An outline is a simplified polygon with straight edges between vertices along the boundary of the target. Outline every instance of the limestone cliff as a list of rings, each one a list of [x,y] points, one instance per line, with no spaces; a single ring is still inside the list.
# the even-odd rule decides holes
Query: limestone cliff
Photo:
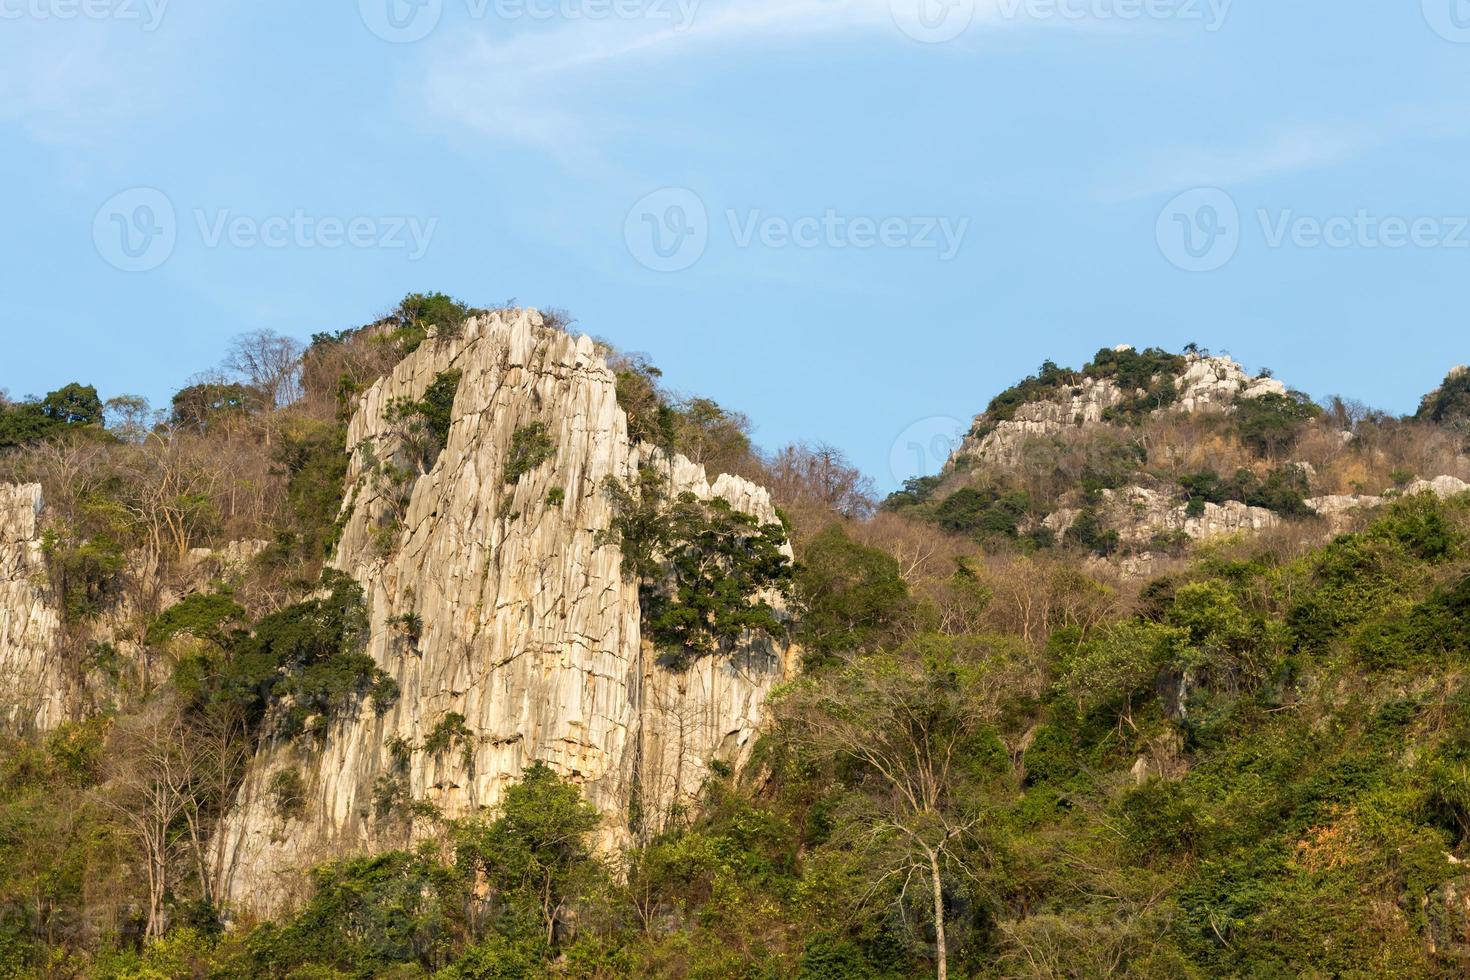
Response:
[[[755,640],[677,671],[661,664],[641,635],[638,588],[622,574],[620,549],[603,537],[612,516],[606,478],[631,483],[643,462],[665,468],[674,491],[721,499],[767,523],[779,519],[765,490],[727,474],[710,482],[700,466],[632,444],[611,373],[592,341],[543,326],[539,313],[489,314],[469,320],[459,337],[428,341],[362,397],[349,429],[350,487],[335,565],[364,586],[372,619],[368,653],[400,686],[398,702],[381,714],[369,703],[333,723],[323,740],[269,742],[258,754],[225,832],[231,863],[226,889],[237,907],[268,908],[291,896],[303,870],[330,855],[405,842],[426,831],[425,811],[456,818],[494,805],[527,765],[542,761],[577,782],[605,816],[605,844],[660,825],[671,811],[693,802],[713,762],[739,766],[749,754],[769,689],[790,673],[791,650]],[[374,478],[374,466],[392,447],[403,401],[417,399],[453,371],[459,379],[445,446],[403,500]],[[541,432],[554,448],[535,466],[508,479],[507,462],[520,433]],[[304,811],[283,813],[271,791],[278,774],[294,770],[306,795]],[[459,716],[464,737],[446,752],[425,749],[430,733]]]
[[[7,729],[48,729],[68,717],[68,699],[59,646],[60,618],[51,594],[43,556],[41,530],[42,488],[35,484],[18,486],[0,483],[0,725]]]
[[[0,730],[10,732],[47,731],[67,722],[125,707],[127,698],[146,694],[169,680],[171,664],[144,648],[138,626],[150,616],[173,606],[187,596],[233,578],[267,545],[265,541],[236,541],[216,549],[194,548],[184,560],[166,569],[140,553],[130,554],[129,573],[137,587],[114,599],[105,611],[71,629],[63,628],[63,615],[46,561],[43,543],[48,514],[41,485],[0,485]],[[141,614],[135,603],[135,594],[150,595],[153,605]],[[106,662],[98,658],[99,650],[108,652]]]

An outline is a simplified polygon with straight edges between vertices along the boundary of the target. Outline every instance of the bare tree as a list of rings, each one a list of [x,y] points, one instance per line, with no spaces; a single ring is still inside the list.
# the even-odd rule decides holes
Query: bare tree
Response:
[[[176,877],[176,866],[186,847],[175,831],[180,822],[190,823],[192,811],[198,810],[200,789],[207,771],[207,758],[200,740],[194,737],[175,701],[164,697],[147,706],[143,712],[120,721],[112,734],[104,765],[105,782],[99,789],[99,801],[115,815],[122,830],[133,841],[143,862],[148,893],[147,936],[162,936],[166,927],[165,902],[170,886]]]
[[[128,442],[141,442],[161,419],[162,414],[152,410],[147,399],[137,395],[121,395],[108,400],[105,404],[105,417],[108,428],[121,439]]]
[[[875,874],[870,895],[892,881],[901,882],[900,902],[915,879],[926,883],[934,933],[937,978],[945,980],[948,973],[948,943],[944,897],[945,873],[977,877],[968,857],[980,811],[964,761],[986,729],[999,689],[1010,682],[1002,674],[971,684],[887,658],[856,663],[835,678],[810,682],[775,706],[784,730],[804,752],[835,767],[841,760],[858,764],[862,773],[844,834]]]
[[[873,512],[875,506],[873,482],[849,463],[841,451],[832,445],[799,443],[787,446],[767,460],[761,482],[768,486],[777,502],[791,513],[798,528],[808,528],[813,533],[823,527],[834,517],[846,519],[863,519]]]
[[[224,367],[236,373],[247,383],[258,390],[271,406],[280,407],[296,402],[302,395],[302,357],[306,348],[298,341],[269,330],[258,330],[235,338],[224,362]]]

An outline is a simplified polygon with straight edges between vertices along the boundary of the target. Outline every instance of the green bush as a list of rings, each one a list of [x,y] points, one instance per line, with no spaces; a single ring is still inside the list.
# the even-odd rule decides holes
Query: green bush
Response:
[[[1203,516],[1206,503],[1222,504],[1228,501],[1238,501],[1254,507],[1262,507],[1287,517],[1310,517],[1316,514],[1305,502],[1309,487],[1305,471],[1299,466],[1287,465],[1271,470],[1263,480],[1247,469],[1239,469],[1233,477],[1226,479],[1211,471],[1188,474],[1180,479],[1180,485],[1188,499],[1187,513],[1193,517]]]
[[[452,409],[462,378],[462,371],[455,369],[437,374],[419,401],[401,398],[390,403],[387,413],[389,421],[400,426],[403,448],[408,452],[420,473],[432,469],[446,445],[452,422]]]
[[[283,819],[297,819],[304,813],[306,804],[306,787],[298,768],[281,769],[273,774],[269,782],[269,789],[277,816]]]
[[[1030,505],[1029,496],[1023,491],[1005,493],[990,487],[966,487],[949,496],[934,509],[934,517],[938,524],[946,530],[981,537],[1016,537],[1019,523],[1025,518]]]
[[[1081,548],[1096,555],[1107,556],[1116,552],[1120,543],[1120,536],[1118,531],[1106,527],[1102,519],[1094,508],[1086,508],[1077,517],[1064,535],[1064,543]]]
[[[617,543],[623,554],[623,573],[639,583],[644,634],[669,657],[669,666],[682,667],[693,657],[711,654],[748,635],[783,636],[787,628],[767,597],[771,594],[789,594],[793,576],[791,561],[785,552],[787,533],[780,524],[763,525],[722,498],[704,501],[688,491],[669,501],[662,476],[652,468],[642,470],[638,487],[628,488],[610,476],[604,486],[614,506],[610,527],[598,536],[601,543]]]
[[[1463,427],[1470,421],[1470,372],[1462,368],[1449,374],[1439,388],[1425,396],[1421,403],[1415,418],[1420,420],[1448,426]]]
[[[1153,778],[1124,794],[1118,807],[1127,844],[1136,860],[1146,864],[1154,864],[1170,860],[1181,854],[1192,854],[1198,846],[1202,833],[1197,812],[1180,783]]]
[[[413,353],[432,335],[443,338],[455,338],[462,332],[464,321],[473,313],[468,306],[443,293],[433,292],[425,294],[411,293],[403,299],[388,320],[395,328],[386,338],[400,357]]]
[[[840,654],[870,652],[893,635],[896,626],[908,616],[913,606],[897,560],[881,549],[867,547],[851,539],[839,524],[833,524],[818,534],[807,546],[794,580],[802,608],[797,637],[807,651],[808,666],[815,666]]]
[[[423,749],[427,754],[437,757],[455,747],[460,748],[462,761],[467,769],[473,767],[476,744],[475,734],[468,728],[466,716],[452,711],[440,719],[424,740]]]
[[[1285,395],[1270,393],[1253,398],[1238,399],[1234,413],[1234,425],[1241,442],[1261,457],[1272,457],[1294,446],[1305,423],[1320,416],[1323,411],[1306,396],[1296,391]]]
[[[517,484],[522,477],[556,455],[556,446],[544,423],[538,421],[519,427],[514,431],[510,448],[504,468],[504,482],[509,485]]]
[[[185,634],[209,641],[221,646],[228,642],[229,632],[226,625],[242,623],[245,619],[245,610],[235,602],[229,592],[212,592],[191,594],[158,616],[149,626],[145,636],[145,643],[151,646],[162,646],[178,635]]]

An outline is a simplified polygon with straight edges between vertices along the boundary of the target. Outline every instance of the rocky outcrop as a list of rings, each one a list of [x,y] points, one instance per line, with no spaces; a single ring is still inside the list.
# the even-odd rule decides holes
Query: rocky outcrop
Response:
[[[1134,392],[1126,392],[1110,379],[1083,378],[1078,385],[1062,388],[1051,397],[1018,406],[1010,419],[993,420],[983,413],[975,419],[974,435],[967,437],[955,453],[955,460],[967,456],[979,461],[1006,466],[1019,464],[1025,442],[1034,437],[1050,436],[1101,424],[1107,411],[1124,403]],[[1193,354],[1186,356],[1184,371],[1175,379],[1177,398],[1167,412],[1231,411],[1238,400],[1287,393],[1283,383],[1268,377],[1253,377],[1230,357]]]
[[[46,729],[56,726],[68,716],[68,699],[59,646],[60,617],[52,598],[42,551],[41,520],[43,497],[41,486],[0,484],[0,726],[8,730]]]
[[[1103,490],[1099,516],[1104,527],[1118,531],[1121,543],[1133,546],[1145,546],[1179,534],[1190,540],[1203,540],[1243,532],[1258,532],[1276,526],[1281,520],[1273,511],[1230,500],[1222,504],[1206,503],[1202,514],[1190,516],[1186,503],[1180,502],[1178,494],[1144,487],[1129,487],[1118,490]],[[1048,516],[1042,523],[1058,536],[1064,535],[1082,512],[1074,508],[1058,511]]]
[[[169,679],[171,664],[147,651],[139,641],[140,615],[131,598],[136,594],[150,595],[158,610],[166,610],[191,594],[233,577],[268,544],[263,541],[236,541],[218,549],[196,548],[181,562],[166,568],[138,552],[131,555],[128,574],[136,585],[95,618],[66,630],[45,560],[43,541],[45,514],[43,488],[35,484],[19,486],[0,484],[0,730],[16,733],[51,730],[64,722],[98,714],[122,705],[121,686],[136,696],[153,690]]]
[[[1177,538],[1199,541],[1242,533],[1258,533],[1279,526],[1284,518],[1270,510],[1230,500],[1222,504],[1204,503],[1202,513],[1192,516],[1176,492],[1136,486],[1101,492],[1101,505],[1096,509],[1102,526],[1118,532],[1120,543],[1136,549],[1168,543]],[[1330,535],[1346,530],[1362,512],[1402,497],[1430,493],[1444,499],[1470,491],[1470,484],[1449,475],[1416,481],[1389,495],[1335,495],[1307,498],[1305,503],[1322,520],[1324,533]],[[1063,536],[1083,512],[1077,508],[1065,508],[1048,515],[1041,523],[1058,537]],[[1150,565],[1137,554],[1131,557],[1135,567],[1146,570]]]
[[[631,484],[642,463],[662,467],[675,490],[726,501],[766,523],[778,520],[766,491],[734,476],[709,480],[700,466],[631,443],[611,372],[591,341],[542,326],[539,314],[521,311],[471,319],[460,337],[428,342],[364,395],[349,428],[350,490],[336,566],[363,584],[371,611],[370,657],[399,684],[400,698],[382,714],[367,702],[310,744],[279,739],[262,747],[225,832],[231,865],[226,889],[235,906],[268,909],[290,898],[301,871],[332,855],[386,845],[400,846],[429,828],[412,814],[457,817],[493,807],[526,766],[541,761],[575,781],[605,816],[604,843],[609,846],[661,825],[671,811],[693,804],[712,763],[740,766],[752,748],[766,695],[791,669],[792,650],[755,640],[677,671],[665,665],[641,636],[638,588],[622,574],[620,549],[603,535],[613,515],[605,484],[610,477]],[[395,403],[422,398],[431,385],[454,370],[461,373],[445,447],[401,506],[372,479],[372,464],[395,439]],[[537,428],[555,448],[538,466],[507,480],[507,462],[518,434]],[[278,773],[295,770],[308,802],[300,814],[281,813],[270,790]],[[468,739],[437,755],[424,749],[431,731],[460,716]]]

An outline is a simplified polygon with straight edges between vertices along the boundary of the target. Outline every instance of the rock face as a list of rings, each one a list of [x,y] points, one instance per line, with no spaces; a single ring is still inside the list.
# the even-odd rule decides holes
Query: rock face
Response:
[[[1101,490],[1102,503],[1098,511],[1104,526],[1118,531],[1121,544],[1145,547],[1178,534],[1196,542],[1241,533],[1261,532],[1279,526],[1283,519],[1273,511],[1231,500],[1221,504],[1205,503],[1202,515],[1190,516],[1186,505],[1175,492],[1136,486],[1115,490]],[[1369,508],[1380,506],[1396,498],[1392,496],[1351,495],[1308,497],[1305,502],[1324,521],[1326,533],[1336,534],[1348,526],[1355,515]],[[1429,492],[1443,499],[1470,491],[1470,485],[1452,476],[1441,476],[1431,480],[1415,481],[1398,492],[1397,496],[1412,496]],[[1065,508],[1048,515],[1041,523],[1059,537],[1064,535],[1082,513],[1078,508]]]
[[[1118,531],[1121,543],[1144,547],[1159,538],[1181,535],[1191,540],[1202,540],[1243,532],[1257,532],[1276,526],[1281,520],[1273,511],[1230,500],[1223,504],[1205,503],[1203,515],[1189,516],[1186,504],[1180,502],[1176,493],[1136,486],[1101,492],[1102,500],[1100,515],[1105,526]],[[1059,536],[1064,535],[1081,513],[1078,508],[1066,508],[1048,515],[1042,524]]]
[[[48,731],[69,720],[97,714],[117,705],[119,676],[125,674],[132,691],[151,691],[169,678],[170,668],[165,661],[148,655],[138,640],[137,611],[127,596],[76,631],[63,630],[58,597],[54,594],[43,550],[44,499],[42,486],[0,484],[0,729],[11,732]],[[263,541],[239,541],[219,549],[195,548],[184,562],[162,574],[157,564],[135,554],[137,574],[163,610],[235,573],[268,544]],[[84,667],[84,653],[103,646],[113,651],[113,671]]]
[[[42,551],[40,519],[43,503],[41,486],[0,484],[0,725],[7,729],[48,729],[60,723],[68,716],[68,700],[59,647],[60,617],[53,603]]]
[[[1102,423],[1105,411],[1123,403],[1133,392],[1126,392],[1110,379],[1084,378],[1078,386],[1061,389],[1055,396],[1020,406],[1011,418],[990,424],[985,413],[976,418],[976,431],[984,431],[985,435],[968,437],[955,453],[956,457],[968,456],[992,464],[1013,465],[1019,462],[1024,441],[1035,436],[1047,436]],[[1167,410],[1177,412],[1230,411],[1237,400],[1260,397],[1267,394],[1286,394],[1287,388],[1276,379],[1250,376],[1238,363],[1226,356],[1187,355],[1185,371],[1175,379],[1178,398]]]
[[[472,318],[459,338],[428,342],[364,395],[349,429],[351,487],[336,566],[363,584],[372,619],[368,653],[401,687],[398,702],[381,715],[367,702],[314,743],[273,741],[259,752],[225,835],[231,863],[226,890],[237,907],[267,910],[292,897],[302,870],[333,855],[385,845],[400,846],[425,829],[384,800],[387,790],[453,818],[491,807],[532,762],[543,762],[576,782],[605,816],[604,843],[609,846],[661,825],[671,810],[693,803],[713,761],[738,767],[750,752],[766,695],[792,668],[792,651],[759,639],[677,671],[664,666],[641,636],[637,585],[622,575],[620,549],[600,536],[614,514],[603,484],[610,476],[630,485],[643,462],[663,467],[675,491],[720,498],[767,524],[779,520],[765,490],[726,475],[709,482],[702,468],[678,457],[670,460],[631,443],[612,374],[590,340],[543,327],[540,315],[529,311]],[[462,372],[445,447],[427,473],[418,478],[400,521],[388,521],[395,505],[371,480],[371,463],[392,440],[396,399],[420,399],[438,377]],[[556,449],[539,465],[508,483],[506,464],[517,434],[539,425]],[[307,800],[304,813],[282,817],[271,788],[279,772],[297,772]],[[436,755],[423,747],[432,730],[455,715],[463,717],[468,740]],[[403,629],[405,615],[421,620],[423,629]]]

